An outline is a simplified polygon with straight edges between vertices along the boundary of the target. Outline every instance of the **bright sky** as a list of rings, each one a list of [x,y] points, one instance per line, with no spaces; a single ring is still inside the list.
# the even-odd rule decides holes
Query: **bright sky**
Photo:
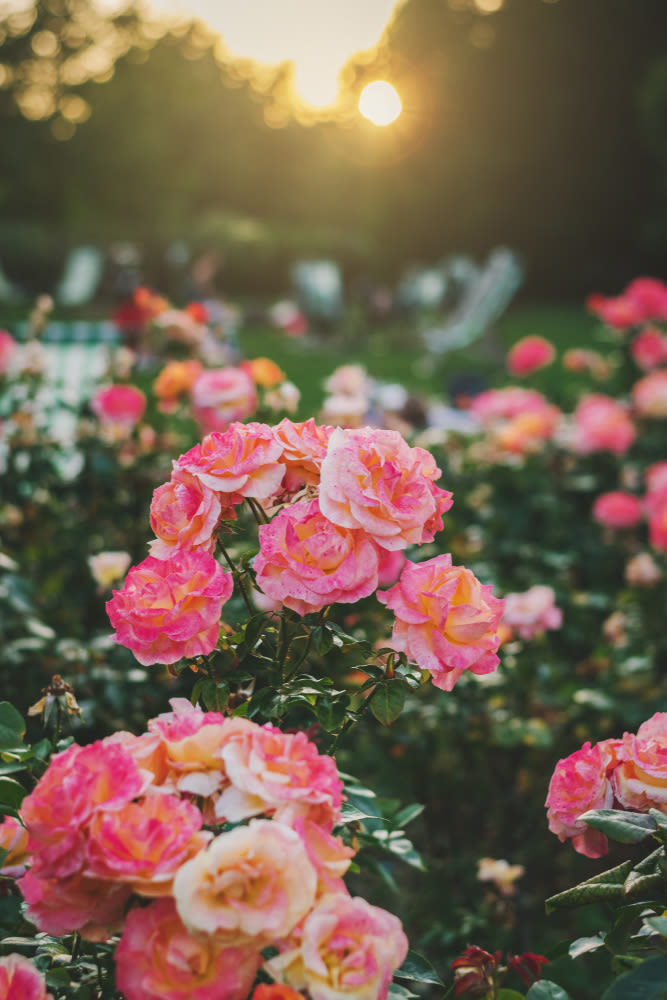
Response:
[[[379,39],[398,0],[147,0],[148,5],[160,13],[180,13],[201,19],[221,34],[230,52],[272,65],[287,60],[293,60],[295,65],[295,83],[301,97],[313,105],[322,106],[332,103],[336,96],[338,73],[349,57],[358,52],[372,48]]]

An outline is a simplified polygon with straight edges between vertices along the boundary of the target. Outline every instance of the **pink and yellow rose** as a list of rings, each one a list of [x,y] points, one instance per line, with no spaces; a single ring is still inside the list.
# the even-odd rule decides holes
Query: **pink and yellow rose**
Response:
[[[451,555],[444,554],[420,563],[407,561],[397,584],[386,592],[378,593],[378,599],[395,613],[391,643],[398,651],[402,651],[422,669],[430,671],[434,685],[450,692],[465,669],[479,675],[495,671],[499,661],[496,654],[499,644],[498,630],[505,602],[491,595],[491,585],[482,585],[468,568],[452,566]]]
[[[546,802],[549,830],[558,836],[561,842],[571,838],[576,851],[592,858],[602,857],[608,850],[607,837],[581,820],[580,816],[590,810],[611,808],[614,800],[614,792],[610,776],[618,761],[622,746],[622,740],[607,740],[593,746],[588,742],[578,751],[558,761],[550,782]]]
[[[52,995],[46,993],[46,984],[41,974],[37,969],[28,959],[17,953],[12,953],[6,956],[0,957],[0,999],[5,1000],[53,1000]]]
[[[653,717],[642,724],[639,728],[636,735],[627,733],[623,736],[621,761],[614,771],[612,780],[616,797],[625,808],[634,811],[645,812],[652,808],[667,814],[667,713],[656,713]]]
[[[238,502],[236,496],[267,500],[279,490],[285,471],[284,465],[280,461],[282,449],[269,425],[257,423],[234,423],[223,433],[213,432],[178,459],[175,467],[188,471],[215,492],[229,495],[226,505]]]
[[[216,540],[215,533],[220,519],[237,519],[233,506],[223,508],[220,495],[187,470],[176,466],[169,481],[154,491],[150,510],[150,524],[157,538],[149,544],[151,555],[159,559],[167,559],[177,554],[176,550],[201,550],[212,554]]]
[[[667,417],[667,369],[660,369],[646,375],[633,385],[632,392],[632,398],[635,411],[641,418],[658,419]]]
[[[224,431],[232,422],[245,420],[255,412],[258,402],[255,384],[249,374],[241,369],[229,366],[224,368],[201,371],[191,388],[191,397],[194,415],[205,432]]]
[[[573,444],[575,452],[585,455],[598,451],[609,451],[618,455],[625,453],[636,438],[636,430],[625,407],[620,403],[610,397],[600,394],[590,394],[580,401],[574,413],[574,433]]]
[[[562,610],[555,605],[555,594],[553,588],[545,585],[535,585],[526,591],[507,594],[505,598],[505,608],[503,614],[502,623],[525,640],[529,640],[547,630],[558,629],[562,626]]]
[[[233,588],[233,578],[205,551],[178,550],[173,557],[163,560],[150,556],[129,572],[122,590],[114,591],[112,599],[105,606],[115,631],[114,639],[130,649],[142,665],[157,663],[171,664],[182,658],[206,655],[214,649],[218,639],[220,614],[223,604],[230,598]]]

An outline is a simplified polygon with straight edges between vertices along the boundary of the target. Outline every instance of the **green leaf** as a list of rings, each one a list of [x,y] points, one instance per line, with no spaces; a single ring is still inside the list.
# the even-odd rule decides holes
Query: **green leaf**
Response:
[[[401,809],[392,819],[392,823],[397,827],[404,827],[418,817],[424,810],[424,805],[420,804],[411,804]]]
[[[617,980],[608,988],[602,996],[602,1000],[667,1000],[667,958],[663,956],[658,956],[642,962],[630,971],[619,976]]]
[[[497,994],[497,1000],[525,1000],[525,996],[512,989],[501,989]]]
[[[312,630],[312,641],[314,649],[321,655],[325,655],[334,647],[334,639],[331,631],[325,625],[321,625]]]
[[[22,743],[25,732],[25,723],[20,713],[8,702],[4,701],[0,703],[0,748],[12,747]]]
[[[624,897],[624,883],[633,866],[631,861],[627,861],[618,866],[591,878],[570,889],[549,898],[545,904],[547,914],[557,909],[580,906],[590,903],[614,899],[620,899]]]
[[[570,958],[574,959],[578,958],[582,955],[597,951],[604,947],[605,937],[604,933],[598,933],[597,935],[589,937],[583,937],[576,940],[571,944],[568,950],[568,954]]]
[[[396,983],[389,983],[388,997],[392,1000],[410,1000],[414,998],[418,996],[406,988]]]
[[[396,978],[417,982],[428,983],[439,985],[443,985],[442,981],[426,958],[413,951],[409,951],[407,956],[401,967],[393,973]]]
[[[376,691],[371,700],[371,710],[376,719],[383,725],[388,726],[399,717],[404,707],[406,696],[406,690],[404,682],[390,680]]]
[[[526,1000],[570,1000],[569,994],[559,985],[551,981],[542,979],[536,982],[531,986],[526,995]]]
[[[663,937],[667,937],[667,916],[655,916],[651,917],[645,918],[644,923]]]
[[[14,779],[7,777],[0,777],[0,802],[4,805],[8,805],[13,808],[17,808],[21,803],[27,793],[21,784]]]
[[[656,820],[647,814],[626,812],[611,809],[609,810],[591,810],[578,817],[589,825],[602,832],[609,837],[621,843],[637,843],[656,831],[657,827]]]

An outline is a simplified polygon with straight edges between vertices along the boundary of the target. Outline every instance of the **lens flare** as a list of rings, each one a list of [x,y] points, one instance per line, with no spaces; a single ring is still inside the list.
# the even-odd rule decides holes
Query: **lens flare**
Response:
[[[387,126],[397,119],[402,109],[402,104],[399,95],[393,86],[386,81],[377,80],[367,85],[361,93],[358,106],[361,114],[376,126]]]

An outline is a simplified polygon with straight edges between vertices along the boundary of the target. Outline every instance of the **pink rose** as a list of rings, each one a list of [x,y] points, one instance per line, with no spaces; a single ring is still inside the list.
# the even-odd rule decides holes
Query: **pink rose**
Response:
[[[223,431],[234,421],[241,421],[252,415],[257,407],[257,394],[255,384],[248,373],[236,367],[227,367],[222,369],[205,370],[198,376],[191,389],[191,397],[195,416],[205,432],[214,431]]]
[[[202,550],[212,554],[216,540],[215,532],[223,513],[220,495],[186,470],[176,466],[170,481],[154,490],[150,512],[150,524],[157,537],[150,544],[150,554],[159,559],[167,559],[176,554],[177,549]],[[233,507],[225,508],[224,517],[228,519],[237,519]]]
[[[309,816],[304,816],[298,806],[294,808],[288,805],[280,809],[276,817],[277,821],[295,830],[305,846],[309,860],[316,872],[318,878],[316,892],[317,898],[330,893],[341,892],[349,895],[347,888],[342,880],[356,852],[353,848],[346,846],[341,838],[333,834],[331,828],[332,824],[331,817],[327,815],[324,825]]]
[[[403,549],[412,544],[419,544],[433,540],[435,532],[442,529],[442,514],[452,506],[452,494],[435,486],[434,482],[441,474],[431,454],[420,448],[411,448],[398,432],[367,427],[356,430],[336,429],[331,436],[327,453],[321,467],[320,508],[325,517],[342,527],[364,530],[380,547],[390,550]]]
[[[39,971],[28,959],[17,953],[13,953],[0,958],[0,999],[5,1000],[53,1000],[52,995],[46,993],[46,983]]]
[[[96,811],[117,811],[143,792],[150,782],[150,777],[141,773],[134,759],[119,745],[105,741],[98,741],[85,747],[74,744],[63,752],[52,757],[49,766],[35,788],[22,802],[21,817],[29,833],[29,849],[33,871],[38,871],[46,876],[64,878],[81,870],[86,862],[87,825]]]
[[[523,592],[506,594],[505,607],[502,620],[503,624],[515,631],[523,640],[528,640],[548,629],[559,629],[562,624],[562,610],[555,606],[555,594],[553,588],[543,585],[536,585]]]
[[[600,523],[611,528],[627,528],[636,526],[642,519],[642,508],[640,500],[631,494],[621,491],[614,491],[599,495],[593,504],[593,517]]]
[[[91,400],[90,405],[92,410],[102,424],[110,424],[117,425],[129,430],[141,419],[146,407],[146,398],[142,391],[131,385],[114,385],[98,391]]]
[[[4,374],[7,370],[18,345],[12,336],[6,330],[0,330],[0,375]]]
[[[645,277],[640,277],[635,279],[629,284],[624,293],[625,297],[633,304],[641,318],[642,322],[653,320],[662,321],[667,320],[667,285],[658,279]]]
[[[608,396],[600,394],[591,394],[584,397],[579,403],[574,414],[574,450],[580,454],[589,454],[598,451],[609,451],[615,454],[623,454],[635,440],[636,430],[624,406]]]
[[[578,818],[588,810],[612,808],[615,794],[609,777],[617,762],[622,740],[606,740],[592,747],[590,742],[585,743],[580,750],[558,761],[550,782],[546,802],[549,830],[558,836],[561,843],[571,837],[576,851],[592,858],[598,858],[607,853],[608,847],[607,837]]]
[[[208,553],[201,551],[178,551],[178,555],[163,561],[150,556],[129,572],[122,590],[114,591],[112,599],[105,604],[114,632],[115,640],[131,649],[138,661],[144,665],[156,663],[171,664],[182,658],[206,655],[214,649],[218,639],[221,608],[233,591],[233,579]]]
[[[191,933],[215,936],[222,942],[234,946],[252,945],[262,947],[288,935],[312,907],[315,897],[317,877],[300,837],[291,829],[273,821],[259,819],[219,835],[202,851],[182,866],[174,879],[173,894],[180,917]]]
[[[494,427],[493,439],[503,450],[520,455],[535,453],[543,448],[544,442],[552,438],[559,425],[561,414],[557,407],[545,407],[534,410],[528,410]]]
[[[359,897],[334,894],[323,898],[304,921],[299,947],[270,959],[266,967],[275,978],[299,990],[306,990],[313,1000],[385,1000],[393,974],[407,957],[408,941],[397,917]]]
[[[29,869],[17,884],[27,904],[27,917],[40,930],[58,938],[77,930],[85,940],[105,942],[122,928],[125,913],[132,891],[128,885],[95,879],[79,872],[68,877],[42,877]]]
[[[647,468],[644,475],[647,491],[650,493],[658,493],[663,491],[667,492],[667,461],[661,461],[653,464]]]
[[[499,645],[498,629],[505,602],[491,595],[491,585],[483,586],[469,569],[453,566],[448,553],[417,564],[407,561],[397,584],[387,591],[377,594],[378,599],[394,612],[396,617],[391,642],[396,649],[403,652],[420,667],[431,672],[434,685],[445,690],[451,690],[466,668],[477,675],[495,671],[499,661],[496,651]]]
[[[132,909],[127,917],[121,940],[116,951],[116,973],[117,987],[128,1000],[221,1000],[245,1000],[251,989],[262,960],[259,950],[253,947],[228,947],[211,937],[190,934],[184,926],[171,899],[164,899],[151,903],[148,907]]]
[[[334,524],[321,513],[317,499],[287,506],[268,524],[259,527],[260,550],[254,562],[258,585],[265,594],[302,615],[320,610],[327,605],[338,602],[352,603],[375,592],[378,581],[378,556],[376,546],[364,533]]]
[[[648,513],[649,541],[654,548],[660,551],[667,551],[667,491],[653,494],[646,498],[646,502]]]
[[[96,878],[126,883],[138,894],[149,897],[165,895],[170,892],[175,873],[180,866],[205,847],[213,834],[202,831],[202,814],[196,806],[174,795],[151,795],[138,802],[129,803],[121,809],[111,812],[98,812],[92,819],[89,830],[87,870]]]
[[[636,735],[626,733],[623,738],[621,759],[612,776],[613,787],[617,798],[624,807],[633,811],[646,812],[653,807],[667,814],[667,713],[656,713],[653,717],[642,724]]]
[[[523,376],[528,375],[552,363],[555,357],[555,350],[551,342],[540,336],[527,336],[515,343],[508,353],[507,358],[507,369],[512,376]]]
[[[297,424],[285,417],[273,430],[276,439],[282,447],[281,463],[286,467],[284,486],[288,493],[295,494],[306,486],[319,486],[321,465],[326,455],[329,440],[333,431],[333,427],[316,424],[313,418]]]
[[[338,818],[342,800],[342,786],[333,757],[319,753],[316,747],[303,732],[287,734],[269,724],[237,733],[223,745],[219,753],[232,786],[224,790],[216,806],[216,813],[222,819],[234,822],[288,805],[299,808],[305,815],[314,807],[324,807],[332,818]]]
[[[631,355],[638,367],[647,372],[667,363],[667,337],[658,327],[647,326],[635,337],[630,346]]]
[[[180,457],[176,464],[176,468],[188,471],[215,492],[228,495],[224,506],[238,502],[238,496],[265,499],[272,496],[279,490],[285,471],[280,461],[282,450],[280,443],[275,439],[272,428],[266,424],[254,423],[246,424],[234,423],[223,433],[214,432],[206,436],[202,442]]]
[[[646,375],[633,385],[632,392],[632,397],[635,410],[640,417],[652,419],[657,419],[667,417],[667,369],[662,369]]]
[[[589,296],[586,302],[588,310],[599,317],[609,327],[621,331],[640,323],[645,319],[644,312],[639,303],[625,294],[621,296],[607,298],[595,292]]]
[[[471,402],[470,409],[485,425],[493,424],[498,421],[511,419],[525,412],[538,413],[544,411],[549,411],[553,408],[542,394],[536,391],[517,386],[510,386],[504,388],[487,390],[475,396]]]
[[[393,550],[379,549],[378,582],[378,587],[391,587],[398,579],[405,563],[406,559],[404,552],[399,550]]]

